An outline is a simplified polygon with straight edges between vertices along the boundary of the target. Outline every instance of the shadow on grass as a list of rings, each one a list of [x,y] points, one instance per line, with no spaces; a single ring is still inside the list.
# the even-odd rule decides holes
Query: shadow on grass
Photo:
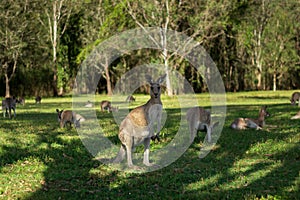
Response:
[[[43,133],[38,133],[36,143],[28,147],[11,146],[1,145],[5,153],[1,158],[2,166],[30,157],[35,157],[42,161],[47,169],[43,172],[44,180],[40,189],[28,195],[25,199],[243,199],[259,197],[277,196],[286,199],[297,199],[299,193],[300,145],[296,142],[293,147],[288,149],[278,149],[270,154],[264,153],[260,150],[252,152],[254,146],[275,140],[285,141],[299,133],[299,127],[293,128],[287,133],[282,133],[275,128],[266,126],[266,130],[258,131],[249,130],[243,131],[235,131],[228,128],[230,122],[241,113],[235,113],[236,109],[249,111],[249,115],[256,116],[259,112],[247,106],[240,105],[233,107],[228,107],[228,114],[226,123],[221,136],[216,147],[208,156],[200,160],[197,156],[199,152],[198,143],[200,143],[199,136],[184,155],[173,164],[157,171],[143,174],[133,174],[115,171],[95,160],[84,147],[74,130],[67,131],[54,128],[50,125],[43,129]],[[270,113],[283,113],[294,108],[286,108],[280,105],[270,105],[269,109]],[[279,124],[294,123],[286,119],[277,118],[276,114],[268,120],[268,124]],[[168,110],[171,120],[166,123],[167,128],[176,124],[176,114],[179,109]],[[40,118],[51,120],[55,114],[51,115],[40,113]],[[41,143],[46,143],[48,148],[36,151]],[[71,140],[65,140],[60,136],[71,136]],[[13,129],[15,125],[6,124],[8,129]],[[13,142],[17,144],[20,139],[15,138]],[[57,149],[53,144],[60,145]],[[259,104],[252,107],[259,108]],[[30,119],[31,123],[37,119]],[[114,141],[116,136],[111,136]],[[108,114],[107,119],[112,118]],[[201,135],[201,140],[205,137]]]

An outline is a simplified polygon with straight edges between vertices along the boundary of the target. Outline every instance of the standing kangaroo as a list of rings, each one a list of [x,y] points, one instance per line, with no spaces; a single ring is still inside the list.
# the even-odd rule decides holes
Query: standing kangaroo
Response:
[[[36,104],[39,103],[40,105],[42,98],[40,96],[36,96],[35,98],[35,102]]]
[[[192,108],[191,108],[187,111],[186,118],[189,124],[190,136],[190,142],[192,143],[197,133],[197,131],[206,131],[207,133],[208,138],[208,142],[211,142],[211,136],[213,128],[219,124],[219,122],[213,123],[212,123],[211,119],[211,115],[209,110],[205,110],[204,108],[200,107],[194,107]]]
[[[245,118],[238,118],[234,120],[231,125],[231,128],[239,130],[242,130],[248,128],[253,128],[257,130],[262,129],[265,124],[265,117],[269,117],[270,115],[267,111],[267,106],[262,106],[259,112],[259,116],[257,119]]]
[[[297,100],[298,102],[298,106],[300,106],[300,93],[298,92],[294,92],[292,95],[290,100],[291,104],[292,105],[296,105]]]
[[[11,110],[15,111],[14,112],[14,117],[16,117],[16,111],[15,113],[16,103],[16,98],[12,97],[7,97],[9,98],[4,98],[6,99],[2,100],[2,107],[3,113],[3,117],[6,117],[7,113],[10,119],[11,119],[12,115],[11,114]]]
[[[158,140],[161,127],[162,107],[163,107],[160,96],[161,96],[161,83],[165,80],[166,74],[160,77],[155,81],[148,75],[146,75],[146,79],[150,86],[150,94],[151,98],[147,103],[141,106],[137,107],[130,112],[121,123],[119,130],[119,138],[121,142],[121,146],[119,152],[117,156],[113,162],[118,163],[122,161],[127,153],[127,163],[129,168],[139,169],[139,167],[133,165],[132,158],[132,152],[134,152],[136,146],[144,144],[144,153],[143,164],[147,166],[153,166],[153,164],[149,162],[150,140],[157,138]],[[157,134],[154,133],[154,124],[157,120]]]

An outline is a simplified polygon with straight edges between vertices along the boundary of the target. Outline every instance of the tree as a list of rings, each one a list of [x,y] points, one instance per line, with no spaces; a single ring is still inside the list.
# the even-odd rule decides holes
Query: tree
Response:
[[[239,53],[236,48],[236,36],[237,32],[236,27],[240,22],[239,19],[243,12],[246,2],[234,1],[209,1],[202,0],[191,2],[187,5],[188,12],[187,16],[189,27],[186,31],[191,32],[191,36],[195,38],[206,50],[210,55],[218,67],[219,70],[223,77],[226,89],[229,91],[233,90],[234,91],[238,89],[238,87],[243,87],[243,85],[235,75],[237,71],[241,72],[242,71],[238,64],[237,53]],[[198,78],[203,90],[206,92],[205,85],[201,83],[201,79]]]
[[[255,79],[256,89],[265,89],[265,86],[262,81],[263,75],[264,70],[263,49],[265,45],[265,30],[269,19],[271,15],[271,10],[270,6],[271,2],[270,0],[260,0],[251,5],[250,4],[248,11],[249,15],[245,16],[245,20],[242,25],[244,27],[241,29],[243,32],[243,38],[241,41],[243,42],[247,49],[246,49],[251,58],[251,63],[255,68],[256,81]]]
[[[81,38],[85,46],[77,58],[77,63],[81,63],[90,53],[94,48],[102,42],[115,34],[119,31],[121,31],[126,28],[131,28],[131,23],[128,16],[125,11],[124,3],[112,0],[94,0],[89,3],[85,4],[83,9],[88,8],[90,9],[90,12],[84,13],[82,20],[82,31]],[[104,74],[101,76],[105,78],[106,82],[107,95],[111,96],[113,92],[112,85],[112,80],[110,70],[110,66],[108,62],[108,58],[106,56],[97,59],[102,61],[100,64],[105,70],[100,72]]]
[[[290,3],[284,2],[277,2],[272,4],[272,14],[266,27],[264,36],[265,44],[262,55],[264,57],[264,61],[268,67],[268,73],[272,78],[270,82],[270,86],[272,84],[273,91],[276,91],[278,84],[282,83],[281,79],[285,76],[288,80],[288,69],[296,65],[297,59],[297,53],[295,48],[295,42],[293,39],[296,34],[295,30],[300,26],[295,23],[296,19],[296,14],[293,10],[294,5]]]
[[[52,49],[52,62],[53,80],[52,85],[53,91],[53,95],[55,96],[62,95],[62,87],[60,87],[60,91],[58,91],[58,83],[57,85],[58,77],[57,56],[58,56],[60,40],[62,36],[66,30],[69,19],[72,12],[73,6],[73,1],[69,0],[54,0],[50,2],[52,3],[45,2],[43,11],[45,15],[41,14],[41,16],[39,19],[44,28],[48,29],[49,39]]]
[[[138,26],[144,30],[146,26],[154,26],[161,27],[161,38],[159,39],[151,38],[156,45],[162,50],[161,55],[165,69],[164,70],[166,74],[166,85],[167,95],[171,96],[174,92],[172,88],[171,83],[170,76],[168,68],[170,56],[169,52],[167,48],[167,31],[169,27],[170,20],[177,20],[173,18],[175,15],[171,16],[170,9],[169,0],[162,1],[154,1],[154,3],[149,3],[145,1],[126,1],[127,8],[126,6],[128,12],[134,21]],[[177,7],[176,2],[172,1],[172,7]]]
[[[3,73],[5,78],[5,96],[10,98],[11,94],[10,87],[10,82],[15,74],[20,58],[22,55],[23,50],[27,45],[24,39],[26,35],[26,30],[31,21],[28,18],[30,12],[27,1],[21,2],[10,0],[5,0],[0,2],[0,47],[1,53],[0,55],[1,73]]]

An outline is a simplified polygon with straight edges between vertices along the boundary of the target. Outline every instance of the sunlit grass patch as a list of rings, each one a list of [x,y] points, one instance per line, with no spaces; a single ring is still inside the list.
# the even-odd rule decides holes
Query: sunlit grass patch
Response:
[[[297,199],[299,193],[300,141],[300,120],[290,120],[291,116],[298,112],[299,107],[290,105],[289,98],[292,91],[282,91],[276,92],[268,91],[266,92],[227,93],[227,109],[226,120],[220,138],[207,156],[202,159],[198,158],[206,133],[199,132],[192,145],[175,161],[169,165],[159,170],[142,174],[119,171],[111,165],[101,163],[96,156],[105,153],[113,159],[117,152],[108,150],[104,153],[99,140],[100,136],[105,136],[118,149],[121,145],[118,136],[119,126],[113,113],[101,112],[99,103],[109,97],[102,95],[96,95],[96,103],[94,108],[84,108],[84,101],[77,112],[83,115],[91,111],[95,112],[96,120],[87,117],[81,128],[77,130],[73,127],[60,128],[57,119],[56,108],[63,109],[72,109],[72,97],[54,98],[43,98],[41,104],[35,104],[33,99],[29,99],[24,106],[17,105],[17,118],[11,120],[0,116],[0,199],[97,199],[101,198],[124,199],[222,199]],[[181,120],[186,123],[184,113],[192,104],[187,102],[192,99],[190,96],[181,97],[188,103],[180,105],[179,98],[162,95],[166,119],[161,134],[161,142],[151,142],[150,161],[160,161],[155,152],[165,148],[169,145],[181,146],[181,142],[189,138],[188,130],[184,130],[185,135],[174,143],[174,139],[178,133]],[[261,105],[267,105],[271,116],[266,119],[266,126],[260,131],[253,130],[237,131],[230,128],[230,124],[236,117],[249,117],[256,118]],[[128,111],[147,102],[149,95],[140,95],[135,95],[137,101],[130,104],[124,104],[122,109]],[[210,94],[197,94],[197,100],[200,106],[210,108]],[[143,167],[142,158],[135,158],[134,163]],[[143,154],[143,146],[139,146],[135,152]],[[126,167],[126,158],[121,165]]]

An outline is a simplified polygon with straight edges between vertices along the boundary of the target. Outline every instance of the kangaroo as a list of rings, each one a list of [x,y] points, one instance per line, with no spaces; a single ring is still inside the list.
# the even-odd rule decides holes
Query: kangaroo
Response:
[[[136,99],[131,95],[129,95],[128,97],[127,95],[126,102],[132,103],[133,101],[134,103]]]
[[[220,123],[218,122],[212,123],[211,118],[211,114],[209,110],[205,110],[204,108],[200,107],[194,107],[192,108],[191,108],[187,111],[186,118],[189,124],[190,136],[190,143],[192,143],[197,133],[197,131],[203,131],[207,132],[208,140],[208,142],[211,142],[211,136],[213,128],[217,126]]]
[[[17,99],[16,98],[16,103],[18,103],[22,105],[23,107],[25,104],[25,98],[21,97]]]
[[[122,161],[127,153],[127,163],[129,168],[139,169],[139,167],[133,165],[132,158],[132,153],[135,149],[135,147],[144,144],[144,153],[143,164],[147,166],[153,166],[154,164],[150,163],[149,160],[150,143],[151,139],[159,138],[159,135],[161,128],[162,106],[163,107],[160,96],[161,96],[161,83],[165,80],[166,74],[160,77],[154,82],[151,77],[152,76],[146,75],[146,79],[150,86],[150,100],[145,104],[141,106],[137,107],[130,112],[121,123],[119,130],[119,138],[121,142],[121,146],[119,152],[117,156],[113,162],[118,163]],[[156,121],[157,123],[157,132],[155,135],[153,126]]]
[[[10,119],[12,118],[11,111],[12,109],[14,112],[14,117],[16,117],[16,111],[15,113],[16,105],[16,99],[13,97],[7,97],[9,98],[4,98],[6,99],[2,100],[2,107],[3,113],[3,117],[6,117],[7,113]]]
[[[231,125],[231,128],[239,130],[243,130],[247,128],[253,128],[257,130],[259,130],[263,128],[264,125],[265,127],[265,117],[269,117],[270,115],[267,111],[267,106],[262,106],[259,112],[259,115],[257,119],[245,118],[238,118],[234,120]]]
[[[100,103],[101,111],[102,112],[104,112],[104,110],[107,110],[107,112],[118,112],[119,108],[118,107],[114,107],[112,106],[110,101],[105,100]]]
[[[42,98],[40,96],[36,96],[35,101],[36,105],[38,102],[40,105]]]
[[[298,111],[298,113],[294,116],[290,118],[292,119],[299,119],[300,117],[300,111]]]
[[[80,120],[82,121],[84,120],[81,116],[70,110],[63,110],[59,111],[59,109],[56,109],[56,111],[58,114],[58,119],[61,128],[65,127],[66,123],[70,123],[69,124],[71,128],[71,124],[73,123],[75,128],[79,128],[80,126]]]
[[[84,107],[88,108],[92,108],[93,107],[93,103],[92,102],[88,100]]]
[[[297,100],[298,102],[298,106],[300,106],[300,92],[294,92],[292,95],[290,100],[291,104],[292,105],[296,105]]]

